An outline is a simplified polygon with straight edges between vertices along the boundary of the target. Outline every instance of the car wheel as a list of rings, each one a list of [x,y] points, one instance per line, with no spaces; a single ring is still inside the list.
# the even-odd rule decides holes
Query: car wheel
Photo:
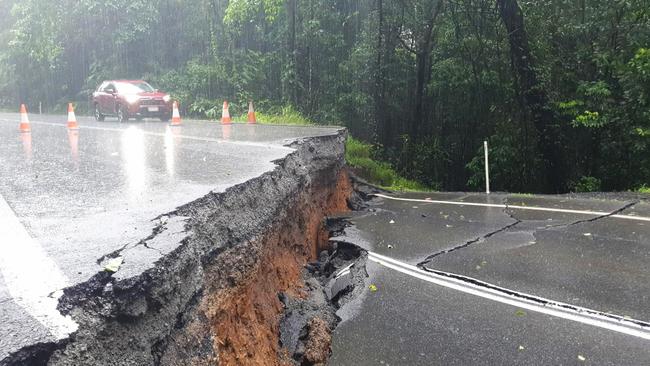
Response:
[[[162,122],[168,122],[170,120],[170,116],[164,115],[166,116],[161,116],[160,119]]]
[[[124,107],[122,106],[118,106],[117,111],[117,118],[119,122],[127,122],[129,118],[128,113]]]
[[[96,121],[100,121],[98,122],[104,121],[105,117],[101,112],[98,104],[95,104],[94,107],[94,114]]]

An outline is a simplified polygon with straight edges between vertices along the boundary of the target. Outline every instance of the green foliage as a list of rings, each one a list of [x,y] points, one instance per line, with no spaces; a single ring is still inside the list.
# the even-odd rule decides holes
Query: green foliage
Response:
[[[216,104],[219,103],[213,100],[203,99],[199,99],[193,101],[186,110],[193,116],[196,116],[200,118],[206,118],[214,120],[218,118],[222,112],[221,107],[223,106]]]
[[[645,185],[645,184],[643,185],[637,189],[637,192],[641,193],[650,194],[650,185]]]
[[[535,178],[535,169],[537,165],[534,160],[539,158],[534,155],[535,151],[532,147],[518,144],[518,139],[525,139],[526,130],[507,129],[507,124],[502,124],[497,133],[488,140],[490,177],[490,183],[492,190],[506,190],[502,187],[507,187],[510,191],[527,192],[539,190],[538,182]],[[485,189],[485,177],[484,150],[482,145],[477,149],[473,157],[466,167],[471,173],[467,183],[470,188],[481,191]]]
[[[594,192],[601,191],[602,184],[600,179],[590,176],[582,176],[579,180],[570,184],[570,189],[574,192]]]
[[[314,125],[315,123],[307,118],[299,112],[295,110],[291,105],[282,107],[279,113],[265,113],[256,111],[256,116],[257,122],[262,124],[285,125]],[[238,120],[243,121],[247,121],[247,114],[242,114]]]
[[[14,111],[21,101],[32,107],[41,102],[46,112],[61,110],[70,99],[82,109],[89,95],[102,80],[117,78],[144,78],[179,101],[182,114],[193,117],[219,119],[223,100],[231,102],[231,115],[244,119],[248,100],[255,101],[259,123],[288,124],[342,124],[373,147],[366,155],[353,158],[354,163],[383,185],[414,189],[410,182],[452,190],[483,189],[483,139],[490,139],[492,186],[503,191],[544,191],[539,167],[545,164],[540,132],[518,86],[519,77],[513,72],[509,38],[494,1],[447,1],[436,19],[430,19],[440,0],[382,1],[381,15],[377,0],[342,1],[220,0],[201,1],[95,0],[5,0],[0,5],[0,89],[0,105]],[[650,179],[650,9],[645,1],[612,1],[520,0],[532,55],[532,69],[540,81],[539,90],[549,97],[545,105],[554,117],[549,129],[557,135],[556,147],[567,167],[565,187],[594,187],[581,176],[589,176],[600,181],[600,190],[634,189]],[[421,104],[415,99],[418,85],[422,90]],[[430,29],[432,36],[429,49],[425,46]]]
[[[390,190],[399,191],[431,191],[433,188],[416,181],[407,179],[401,176],[393,169],[389,163],[373,159],[374,154],[372,145],[350,137],[346,142],[346,161],[359,175],[370,183]]]
[[[574,127],[582,126],[587,127],[596,128],[604,126],[606,122],[601,118],[599,112],[593,112],[586,110],[581,114],[577,115],[573,121],[571,122]]]
[[[282,10],[283,2],[282,0],[231,0],[228,4],[223,22],[229,26],[240,26],[248,22],[253,20],[261,13],[266,21],[270,23],[274,22]]]

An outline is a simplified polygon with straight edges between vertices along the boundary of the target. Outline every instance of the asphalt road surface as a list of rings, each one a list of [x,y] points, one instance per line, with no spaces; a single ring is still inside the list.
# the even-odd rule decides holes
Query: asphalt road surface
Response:
[[[650,365],[650,205],[631,196],[602,199],[586,197],[448,193],[391,195],[374,199],[369,212],[355,214],[350,220],[354,224],[335,240],[356,243],[369,251],[369,285],[364,294],[340,310],[339,315],[344,319],[334,332],[332,365],[568,365],[579,364],[606,365]]]
[[[239,125],[223,126],[218,123],[184,121],[184,125],[171,127],[160,121],[121,123],[110,121],[98,122],[86,117],[78,117],[80,129],[72,133],[66,127],[66,116],[30,115],[32,133],[18,133],[19,114],[0,114],[0,240],[0,359],[26,345],[60,339],[76,329],[76,324],[55,310],[61,289],[85,281],[107,265],[100,260],[104,255],[136,243],[148,236],[161,216],[212,191],[218,192],[274,169],[273,161],[284,157],[293,150],[284,145],[299,138],[336,133],[338,129],[256,125]],[[138,274],[174,248],[176,241],[163,239],[148,248],[137,247],[115,276],[122,277]],[[181,221],[169,225],[184,225]]]
[[[430,365],[559,364],[650,365],[650,266],[650,204],[630,196],[603,198],[490,194],[432,193],[376,197],[369,212],[354,214],[353,223],[338,240],[353,242],[369,250],[369,285],[364,294],[339,311],[344,320],[334,332],[332,365]],[[103,256],[122,247],[129,259],[115,276],[123,278],[140,273],[169,251],[177,240],[163,236],[146,247],[133,245],[148,235],[164,214],[211,191],[222,191],[274,168],[272,161],[292,152],[285,144],[302,137],[335,133],[337,129],[238,125],[185,121],[183,127],[171,127],[159,121],[120,123],[79,118],[80,131],[68,132],[64,116],[32,116],[32,133],[18,133],[18,114],[0,114],[0,250],[0,359],[24,345],[57,340],[75,330],[76,324],[55,310],[60,289],[86,280],[106,266]],[[184,225],[181,217],[166,226]]]

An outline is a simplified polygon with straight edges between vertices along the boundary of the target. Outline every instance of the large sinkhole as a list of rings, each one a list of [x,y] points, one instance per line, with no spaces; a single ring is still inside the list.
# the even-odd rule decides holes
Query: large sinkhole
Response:
[[[0,362],[9,365],[309,365],[326,363],[330,353],[331,333],[339,321],[336,310],[362,288],[365,277],[365,252],[350,244],[329,242],[330,228],[326,219],[330,215],[348,211],[357,200],[345,167],[344,156],[345,130],[335,135],[304,139],[293,143],[294,152],[277,162],[276,169],[221,193],[213,193],[159,217],[156,229],[139,243],[143,249],[151,249],[157,240],[177,240],[177,246],[144,272],[130,277],[120,277],[119,273],[101,272],[86,282],[64,290],[58,307],[61,314],[70,315],[79,325],[78,330],[68,338],[52,344],[39,344],[21,350]],[[129,256],[118,251],[101,257],[100,261]]]

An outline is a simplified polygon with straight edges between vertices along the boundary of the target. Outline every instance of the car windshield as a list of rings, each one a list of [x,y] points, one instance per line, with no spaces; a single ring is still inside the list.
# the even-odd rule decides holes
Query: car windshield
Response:
[[[155,92],[154,88],[146,82],[135,82],[131,83],[117,83],[117,90],[122,93],[131,94],[135,94],[143,92]]]

